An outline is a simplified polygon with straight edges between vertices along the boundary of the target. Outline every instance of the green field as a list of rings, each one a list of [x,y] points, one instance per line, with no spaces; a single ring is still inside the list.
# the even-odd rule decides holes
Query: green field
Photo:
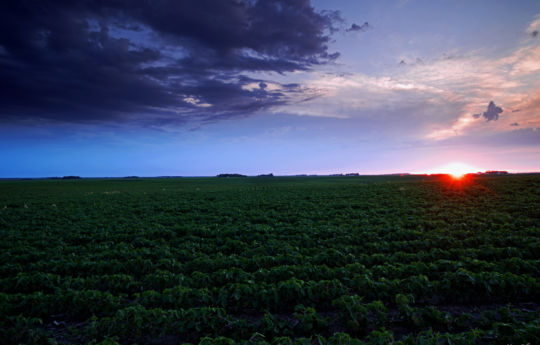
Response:
[[[506,176],[479,176],[457,181],[448,178],[419,176],[228,178],[110,179],[0,181],[0,342],[4,344],[185,344],[400,344],[536,344],[540,336],[540,175],[510,175]]]

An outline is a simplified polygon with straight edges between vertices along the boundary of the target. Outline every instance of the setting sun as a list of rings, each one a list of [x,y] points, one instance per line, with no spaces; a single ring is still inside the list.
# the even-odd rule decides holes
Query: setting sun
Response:
[[[450,175],[455,178],[458,179],[462,177],[466,174],[480,171],[482,170],[478,168],[464,163],[457,162],[453,162],[440,167],[434,169],[432,173],[439,173],[446,174]]]

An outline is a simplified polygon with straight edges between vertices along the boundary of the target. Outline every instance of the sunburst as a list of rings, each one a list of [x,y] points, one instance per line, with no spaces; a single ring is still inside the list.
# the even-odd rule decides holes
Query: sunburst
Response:
[[[481,169],[465,163],[457,162],[454,162],[441,166],[433,170],[433,173],[438,173],[447,174],[451,176],[456,179],[460,179],[465,175],[470,173],[474,173],[480,171]]]

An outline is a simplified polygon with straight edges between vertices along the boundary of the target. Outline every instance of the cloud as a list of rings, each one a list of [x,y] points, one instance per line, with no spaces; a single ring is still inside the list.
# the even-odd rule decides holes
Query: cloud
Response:
[[[494,101],[490,101],[489,105],[488,103],[487,111],[483,112],[482,116],[488,121],[494,120],[494,121],[498,120],[499,116],[499,114],[503,112],[502,108],[495,105]]]
[[[537,36],[540,29],[540,14],[537,14],[534,20],[530,22],[527,29],[526,30],[532,37],[536,37]]]
[[[540,152],[538,148],[540,144],[540,128],[516,128],[517,126],[506,125],[507,129],[506,131],[493,132],[489,131],[481,131],[464,134],[463,136],[453,136],[440,141],[437,143],[444,145],[471,145],[477,147],[481,146],[492,147],[502,147],[520,146],[522,150],[525,147],[533,148],[536,152]]]
[[[0,121],[19,121],[34,118],[72,122],[110,122],[131,120],[152,123],[223,118],[240,115],[295,101],[301,93],[310,94],[310,90],[300,85],[284,84],[245,76],[252,73],[280,73],[306,71],[336,59],[340,54],[328,52],[328,43],[339,15],[335,12],[318,12],[306,0],[280,1],[247,0],[213,1],[174,1],[117,0],[76,2],[50,1],[46,5],[39,1],[3,2],[0,6],[3,19],[0,23],[0,85],[4,91],[0,95]],[[242,87],[251,83],[258,83],[260,87],[253,89]]]
[[[483,131],[500,132],[508,131],[510,123],[517,122],[524,128],[534,128],[540,126],[540,97],[536,97],[540,92],[540,64],[536,58],[540,53],[540,47],[536,42],[529,40],[516,44],[513,50],[506,51],[497,56],[488,50],[465,51],[452,53],[453,59],[448,59],[446,54],[438,57],[423,58],[423,63],[412,63],[405,66],[397,65],[376,75],[369,75],[361,73],[311,73],[305,84],[308,88],[320,91],[320,96],[312,101],[300,104],[289,105],[280,110],[295,114],[341,118],[377,119],[384,118],[384,129],[400,126],[408,126],[407,135],[414,135],[419,138],[437,141],[456,136],[463,136],[471,132]],[[521,112],[499,118],[498,106],[494,103],[491,109],[486,109],[486,99],[495,99],[507,109],[521,109]],[[486,129],[486,122],[473,120],[481,117],[487,119],[490,127]],[[400,135],[405,135],[405,131],[401,131]],[[487,117],[483,117],[484,111]]]
[[[367,22],[365,22],[361,25],[357,25],[359,24],[354,23],[345,31],[350,32],[354,32],[352,31],[360,32],[364,32],[371,28],[370,24]]]
[[[304,84],[311,90],[319,90],[319,97],[308,102],[289,105],[277,110],[297,115],[356,119],[369,123],[378,122],[376,130],[390,132],[402,138],[407,136],[430,141],[439,141],[487,132],[492,134],[509,132],[511,123],[518,122],[521,128],[540,128],[540,68],[540,47],[537,40],[518,41],[513,48],[495,53],[489,48],[453,51],[433,57],[422,57],[422,63],[397,64],[373,75],[362,73],[311,73]],[[484,102],[489,99],[497,100],[497,104],[504,104],[505,115],[501,116],[503,108],[494,103],[491,107]],[[403,62],[414,61],[414,57],[403,58]],[[510,114],[510,109],[520,109],[522,111]],[[483,117],[488,121],[474,121]],[[540,15],[534,20],[540,24]]]

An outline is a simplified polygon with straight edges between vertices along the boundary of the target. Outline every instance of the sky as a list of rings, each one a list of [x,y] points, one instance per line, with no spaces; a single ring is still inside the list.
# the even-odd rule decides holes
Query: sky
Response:
[[[1,1],[0,7],[0,177],[99,176],[211,176],[224,173],[291,175],[296,174],[437,172],[447,164],[461,164],[476,170],[540,171],[540,2],[536,0],[505,1],[413,0],[350,1],[340,0],[229,0],[218,1],[192,0],[16,1]]]

